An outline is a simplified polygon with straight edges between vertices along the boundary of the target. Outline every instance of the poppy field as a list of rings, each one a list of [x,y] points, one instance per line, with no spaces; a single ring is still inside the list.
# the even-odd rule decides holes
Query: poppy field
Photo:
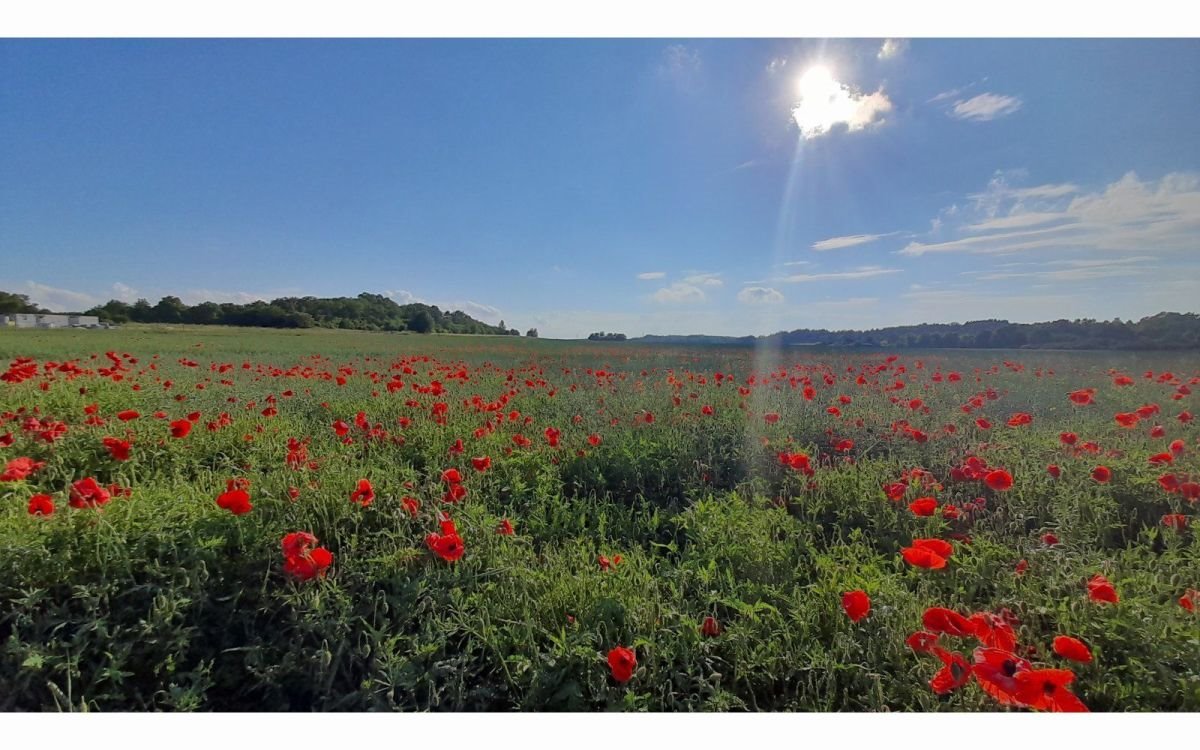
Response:
[[[0,711],[1198,711],[1200,707],[1200,548],[1196,537],[1200,479],[1200,359],[1192,354],[690,348],[491,337],[135,326],[116,331],[0,331]]]

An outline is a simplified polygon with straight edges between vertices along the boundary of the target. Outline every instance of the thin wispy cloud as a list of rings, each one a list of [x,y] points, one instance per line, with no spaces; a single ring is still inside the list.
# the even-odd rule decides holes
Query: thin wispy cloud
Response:
[[[826,281],[849,280],[864,279],[900,273],[902,269],[888,268],[877,266],[861,266],[848,271],[808,274],[794,274],[774,279],[777,283],[804,283]]]
[[[982,83],[986,83],[989,78],[985,77],[981,79],[962,86],[953,88],[939,93],[926,101],[926,103],[931,104],[958,98],[962,94],[974,88]]]
[[[657,68],[659,78],[668,81],[685,90],[690,90],[696,87],[700,81],[703,65],[700,53],[695,49],[682,44],[675,44],[667,47],[662,52]]]
[[[1200,175],[1189,173],[1171,173],[1156,181],[1143,181],[1133,171],[1098,191],[1087,192],[1073,185],[1047,185],[1015,190],[1002,183],[993,185],[994,191],[976,196],[971,214],[949,233],[959,235],[952,239],[933,242],[912,241],[897,254],[912,257],[939,253],[1005,254],[1039,250],[1089,250],[1135,252],[1153,248],[1156,252],[1194,250],[1200,231]]]
[[[821,252],[852,247],[873,242],[886,237],[896,234],[896,232],[881,234],[862,234],[828,238],[814,243],[811,246],[814,251]]]
[[[983,93],[969,99],[957,101],[950,112],[951,116],[961,120],[976,121],[989,121],[1012,114],[1021,108],[1023,102],[1018,97],[988,93]]]
[[[646,272],[637,274],[636,277],[639,280],[655,280],[664,278],[667,274],[665,272],[657,271],[655,272]]]

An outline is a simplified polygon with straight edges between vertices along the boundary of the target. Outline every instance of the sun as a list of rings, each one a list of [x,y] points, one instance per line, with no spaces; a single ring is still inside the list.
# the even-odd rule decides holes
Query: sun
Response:
[[[796,87],[800,100],[811,100],[813,104],[823,99],[827,101],[835,96],[840,88],[831,70],[823,65],[815,65],[807,70],[797,81]]]
[[[804,134],[809,135],[824,133],[845,117],[845,104],[847,100],[847,94],[830,69],[823,65],[815,65],[807,70],[796,82],[796,91],[800,101],[792,112],[794,120]]]

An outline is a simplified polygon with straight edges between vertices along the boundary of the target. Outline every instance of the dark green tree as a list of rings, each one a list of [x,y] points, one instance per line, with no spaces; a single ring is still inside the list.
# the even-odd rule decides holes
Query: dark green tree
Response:
[[[430,311],[426,310],[419,310],[413,317],[409,319],[407,326],[409,330],[419,333],[425,334],[433,332],[435,324],[434,319]]]

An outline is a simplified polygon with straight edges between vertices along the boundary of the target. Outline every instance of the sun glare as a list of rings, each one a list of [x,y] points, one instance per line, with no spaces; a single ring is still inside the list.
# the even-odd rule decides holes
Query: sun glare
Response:
[[[878,119],[892,107],[882,90],[865,96],[838,80],[828,66],[818,64],[806,70],[796,82],[797,103],[792,111],[793,119],[805,138],[812,138],[828,132],[837,124],[845,124],[850,131],[860,130]]]

